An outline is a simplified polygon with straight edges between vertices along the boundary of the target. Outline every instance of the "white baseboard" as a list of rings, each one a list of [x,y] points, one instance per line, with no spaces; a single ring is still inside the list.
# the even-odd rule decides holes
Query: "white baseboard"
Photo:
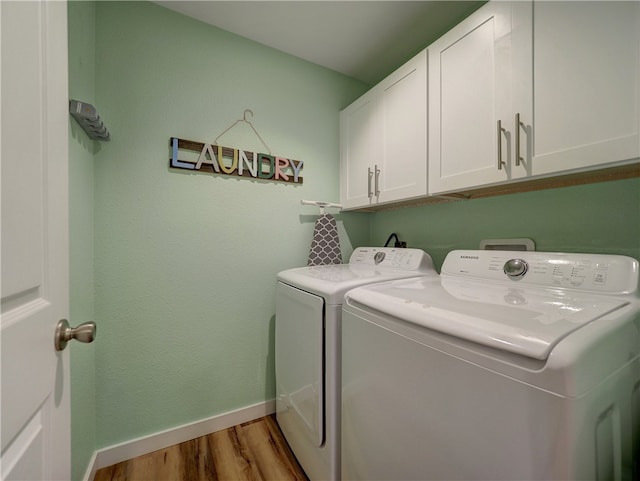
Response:
[[[275,400],[270,400],[230,412],[222,414],[174,428],[101,449],[95,452],[85,475],[85,481],[92,481],[97,470],[114,464],[199,437],[275,413]]]
[[[83,480],[86,481],[93,481],[95,477],[97,469],[96,462],[97,452],[98,451],[94,452],[90,460],[85,473]]]

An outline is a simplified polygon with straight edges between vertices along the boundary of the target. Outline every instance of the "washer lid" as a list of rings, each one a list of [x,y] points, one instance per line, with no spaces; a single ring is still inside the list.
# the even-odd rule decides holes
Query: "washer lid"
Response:
[[[628,304],[624,299],[608,296],[589,295],[557,289],[520,288],[455,279],[423,277],[361,287],[348,293],[347,299],[400,319],[444,333],[495,348],[540,360],[547,359],[554,346],[562,339],[582,326]]]

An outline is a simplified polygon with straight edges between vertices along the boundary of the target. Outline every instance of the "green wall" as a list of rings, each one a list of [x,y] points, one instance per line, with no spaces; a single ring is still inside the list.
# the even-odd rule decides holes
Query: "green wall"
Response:
[[[69,116],[69,187],[70,209],[70,316],[72,325],[95,319],[93,287],[94,272],[93,265],[93,218],[94,164],[93,157],[96,146],[73,119]],[[96,445],[96,407],[95,354],[100,345],[97,341],[93,344],[70,343],[71,358],[72,460],[72,480],[82,480]],[[92,2],[70,2],[68,6],[69,97],[91,103],[95,100],[94,30],[95,6]],[[98,328],[98,340],[101,333]]]
[[[95,155],[95,309],[99,330],[96,365],[97,447],[103,447],[275,398],[273,345],[275,278],[278,271],[305,264],[317,209],[300,205],[300,199],[339,201],[339,111],[366,89],[364,84],[147,2],[96,2],[96,106],[112,135],[112,142],[102,143]],[[169,168],[169,137],[211,142],[242,115],[245,109],[252,109],[254,126],[276,156],[304,160],[303,186],[178,171]],[[338,217],[344,255],[368,241],[369,223],[366,214],[346,213]],[[251,129],[241,125],[219,139],[222,145],[263,152],[264,148]]]
[[[481,240],[491,238],[531,238],[536,244],[536,249],[543,251],[599,253],[628,255],[640,260],[640,178],[561,188],[465,201],[461,201],[379,212],[372,215],[371,226],[371,241],[373,245],[382,245],[392,231],[411,247],[422,248],[431,254],[438,269],[449,251],[456,249],[477,249]]]

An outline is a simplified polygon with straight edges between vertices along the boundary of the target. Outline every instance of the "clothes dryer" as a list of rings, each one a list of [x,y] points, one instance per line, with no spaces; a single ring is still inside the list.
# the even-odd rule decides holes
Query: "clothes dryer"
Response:
[[[430,256],[420,249],[362,247],[354,250],[348,264],[304,267],[283,271],[277,275],[275,337],[276,397],[276,415],[278,423],[288,443],[310,480],[340,480],[340,346],[342,305],[345,292],[355,287],[388,280],[420,276],[437,276]]]
[[[422,277],[361,287],[346,293],[343,309],[342,437],[342,475],[344,480],[404,480],[489,479],[602,480],[639,479],[638,460],[640,441],[640,305],[638,297],[638,261],[626,256],[493,251],[452,251],[445,259],[440,277]]]

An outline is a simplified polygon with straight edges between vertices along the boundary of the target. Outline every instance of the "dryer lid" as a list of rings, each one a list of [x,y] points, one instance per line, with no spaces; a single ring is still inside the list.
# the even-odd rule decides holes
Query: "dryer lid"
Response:
[[[411,277],[416,277],[424,275],[424,271],[415,271],[371,266],[349,265],[311,266],[291,269],[278,273],[277,280],[284,283],[325,298],[328,304],[337,305],[342,304],[344,295],[348,290],[371,283]]]
[[[437,275],[431,257],[425,252],[419,249],[407,249],[376,247],[360,247],[355,249],[350,258],[349,264],[310,266],[289,269],[278,273],[277,279],[282,282],[323,297],[328,304],[342,304],[344,295],[350,289],[371,283],[427,275]]]
[[[422,277],[363,287],[347,293],[347,299],[369,307],[387,315],[453,336],[495,348],[540,360],[547,359],[554,346],[561,340],[577,329],[628,304],[627,300],[615,297],[591,295],[556,289],[519,288],[457,279]]]

